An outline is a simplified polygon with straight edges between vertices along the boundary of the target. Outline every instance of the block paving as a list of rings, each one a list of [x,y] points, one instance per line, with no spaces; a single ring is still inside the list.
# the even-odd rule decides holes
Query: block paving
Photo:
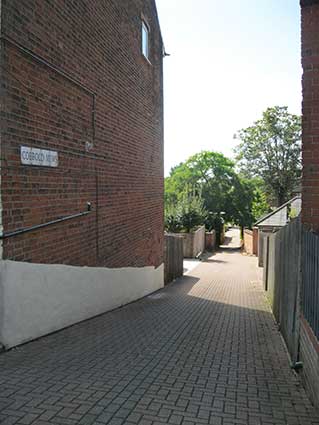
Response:
[[[268,305],[260,283],[255,258],[241,255],[238,251],[230,250],[219,253],[204,261],[187,275],[158,292],[139,301],[1,354],[0,359],[0,423],[4,425],[18,424],[57,425],[120,425],[124,424],[139,425],[207,425],[250,425],[319,424],[319,414],[312,406],[298,378],[290,368],[287,352]]]

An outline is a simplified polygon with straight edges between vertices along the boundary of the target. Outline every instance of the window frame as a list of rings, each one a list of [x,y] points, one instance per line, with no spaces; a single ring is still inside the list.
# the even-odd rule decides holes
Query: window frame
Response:
[[[141,18],[141,49],[143,57],[150,63],[150,29],[149,25],[143,15]]]

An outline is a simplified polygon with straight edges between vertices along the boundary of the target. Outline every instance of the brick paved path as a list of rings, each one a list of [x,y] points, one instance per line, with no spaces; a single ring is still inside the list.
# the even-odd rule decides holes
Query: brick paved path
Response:
[[[224,249],[224,248],[237,249],[241,247],[240,230],[239,228],[231,228],[226,232],[225,236],[225,240],[223,245],[221,245],[221,248]]]
[[[287,356],[280,336],[264,300],[264,295],[257,281],[256,259],[232,251],[216,255],[196,268],[187,276],[158,293],[138,302],[0,355],[0,423],[5,424],[117,424],[181,424],[185,425],[200,424],[255,424],[319,424],[319,416],[312,408],[303,390],[289,368]]]

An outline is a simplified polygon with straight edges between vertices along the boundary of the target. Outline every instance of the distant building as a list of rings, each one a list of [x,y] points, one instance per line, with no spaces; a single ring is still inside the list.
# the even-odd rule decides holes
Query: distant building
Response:
[[[160,288],[163,283],[163,46],[155,0],[86,1],[0,0],[1,31],[0,72],[1,82],[0,103],[1,170],[0,197],[1,250],[0,317],[4,318],[0,327],[0,343],[10,346],[55,330],[138,298]]]
[[[301,199],[299,195],[274,210],[261,218],[255,223],[255,226],[261,227],[269,229],[272,233],[276,228],[280,228],[284,226],[289,222],[290,218],[296,217],[300,214],[301,210]]]
[[[297,196],[287,202],[261,218],[256,222],[254,226],[258,228],[258,248],[259,266],[263,266],[264,240],[266,236],[279,230],[283,227],[287,225],[291,218],[294,218],[300,215],[301,209],[301,200],[300,196]]]

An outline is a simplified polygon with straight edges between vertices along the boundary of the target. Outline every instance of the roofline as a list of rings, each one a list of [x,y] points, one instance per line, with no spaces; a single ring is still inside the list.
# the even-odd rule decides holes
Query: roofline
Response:
[[[157,0],[153,0],[153,1],[155,7],[155,11],[156,15],[159,28],[159,31],[162,44],[164,50],[165,52],[165,46],[162,33],[160,19],[159,20],[159,15],[157,5]]]
[[[278,212],[278,211],[282,210],[282,209],[290,204],[294,201],[298,199],[301,199],[301,196],[295,196],[295,197],[291,199],[285,203],[283,204],[275,210],[271,212],[265,216],[259,219],[254,225],[255,226],[267,219]]]
[[[311,6],[315,5],[319,5],[319,0],[300,0],[300,6],[303,7]]]

